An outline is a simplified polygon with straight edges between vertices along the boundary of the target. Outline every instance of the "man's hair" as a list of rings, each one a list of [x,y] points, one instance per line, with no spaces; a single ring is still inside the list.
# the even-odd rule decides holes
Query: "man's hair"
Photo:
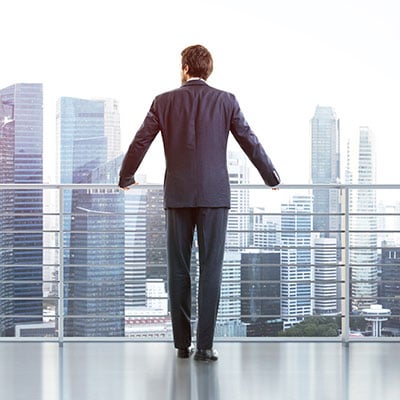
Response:
[[[211,54],[204,46],[200,45],[194,45],[186,48],[181,52],[182,60],[182,70],[186,65],[189,67],[188,74],[192,77],[197,77],[201,78],[205,80],[209,77],[213,70],[213,60]]]

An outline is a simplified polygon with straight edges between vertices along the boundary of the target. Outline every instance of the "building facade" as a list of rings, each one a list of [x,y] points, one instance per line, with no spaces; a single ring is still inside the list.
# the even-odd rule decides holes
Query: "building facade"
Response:
[[[43,291],[42,286],[43,268],[43,193],[41,189],[17,190],[2,190],[0,196],[0,223],[3,229],[0,235],[0,265],[0,298],[5,298],[0,304],[0,336],[15,336],[15,326],[22,323],[42,323],[43,305]],[[20,83],[0,90],[0,183],[33,184],[43,184],[43,84],[24,84]]]
[[[399,298],[400,288],[400,247],[388,245],[384,242],[382,245],[381,268],[382,269],[379,295],[382,299],[380,301],[383,307],[391,310],[392,316],[386,325],[396,330],[396,335],[400,335],[400,302]]]
[[[241,259],[241,321],[246,324],[247,336],[251,337],[276,336],[282,329],[282,321],[280,317],[280,252],[275,252],[253,251],[242,252]]]
[[[124,308],[125,304],[124,267],[125,256],[124,251],[125,238],[124,227],[124,195],[118,190],[87,189],[83,185],[82,189],[67,190],[63,192],[64,222],[64,287],[66,300],[65,305],[65,336],[124,336]],[[101,184],[114,183],[122,160],[120,157],[109,160],[114,154],[109,152],[109,142],[114,149],[114,135],[119,135],[119,129],[112,130],[106,120],[119,121],[119,115],[113,117],[109,115],[108,101],[71,98],[61,98],[58,103],[57,111],[57,132],[60,145],[60,171],[61,183],[69,183],[84,184],[97,183]],[[113,107],[112,111],[118,115],[118,108]]]
[[[283,328],[287,329],[300,322],[307,316],[312,315],[312,286],[311,282],[312,278],[311,257],[311,238],[312,218],[311,214],[312,202],[311,196],[307,195],[294,196],[290,202],[281,206],[281,230],[282,228],[281,239],[282,248],[281,253],[281,313],[283,321]]]
[[[337,244],[335,238],[315,238],[313,245],[314,249],[313,253],[314,283],[313,287],[314,299],[314,314],[324,316],[335,316],[339,311],[340,298],[339,294],[340,282],[340,273],[337,258]]]
[[[311,121],[311,179],[313,184],[334,184],[340,182],[340,128],[339,121],[332,107],[325,107],[317,106],[313,117]],[[319,213],[322,215],[314,215],[313,222],[313,229],[319,232],[322,237],[336,237],[339,244],[339,239],[340,219],[339,215],[332,215],[340,212],[339,201],[339,192],[334,189],[317,188],[313,190],[313,211],[315,214]]]
[[[377,302],[378,284],[378,272],[377,265],[378,261],[377,238],[377,217],[371,214],[376,213],[376,191],[371,188],[360,188],[355,190],[351,207],[353,212],[357,214],[351,217],[350,222],[350,243],[351,247],[350,254],[352,308],[355,311],[366,308]],[[376,183],[376,173],[375,150],[374,139],[372,131],[367,127],[360,127],[359,136],[358,150],[357,183],[369,185]]]

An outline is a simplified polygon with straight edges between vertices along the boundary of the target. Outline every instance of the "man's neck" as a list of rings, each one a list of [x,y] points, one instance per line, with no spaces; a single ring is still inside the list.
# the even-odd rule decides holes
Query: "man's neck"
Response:
[[[194,80],[200,80],[205,81],[205,80],[199,77],[191,77],[189,78],[188,78],[186,82],[188,82]]]

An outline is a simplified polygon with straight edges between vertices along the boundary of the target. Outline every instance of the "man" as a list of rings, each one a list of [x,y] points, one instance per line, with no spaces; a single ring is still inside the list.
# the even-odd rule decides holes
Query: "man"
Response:
[[[213,69],[213,59],[208,50],[199,44],[182,50],[181,87],[160,95],[155,98],[147,115],[131,144],[121,166],[119,186],[124,189],[135,183],[134,175],[154,138],[161,131],[164,147],[166,162],[164,185],[164,206],[166,210],[169,293],[174,340],[178,358],[188,358],[192,352],[191,341],[191,301],[190,262],[194,230],[197,229],[200,273],[198,296],[197,348],[194,358],[198,361],[215,361],[219,357],[213,346],[213,340],[219,302],[223,260],[228,213],[230,205],[230,190],[226,156],[228,135],[230,131],[258,170],[267,185],[272,186],[279,184],[279,176],[263,148],[245,120],[234,95],[211,87],[206,82]]]

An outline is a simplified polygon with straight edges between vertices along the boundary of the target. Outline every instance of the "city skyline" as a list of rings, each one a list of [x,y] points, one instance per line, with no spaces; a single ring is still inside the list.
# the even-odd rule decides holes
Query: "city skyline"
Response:
[[[208,83],[236,94],[250,125],[259,137],[277,166],[284,183],[308,183],[310,164],[310,118],[316,105],[333,107],[341,121],[342,143],[357,137],[359,126],[368,125],[377,134],[377,183],[390,183],[394,180],[393,165],[397,160],[396,146],[387,146],[397,142],[397,114],[400,104],[397,94],[400,90],[398,75],[400,60],[396,47],[400,29],[397,19],[400,7],[397,1],[389,0],[379,3],[369,0],[341,0],[322,2],[316,0],[268,2],[261,8],[259,2],[252,0],[247,2],[222,0],[202,2],[203,12],[207,14],[207,31],[200,19],[191,21],[191,29],[182,34],[182,23],[190,12],[200,12],[197,6],[184,4],[179,0],[134,4],[126,4],[120,0],[112,3],[97,2],[95,19],[91,2],[62,2],[17,0],[3,5],[2,25],[5,32],[13,32],[3,46],[8,62],[3,61],[0,88],[19,82],[39,82],[44,84],[44,125],[45,141],[51,152],[55,146],[55,112],[57,98],[67,96],[88,99],[99,97],[117,99],[120,103],[123,153],[144,118],[154,96],[179,85],[179,52],[188,45],[200,42],[207,46],[214,56],[215,68]],[[154,160],[162,159],[161,143],[158,137],[140,172],[148,175],[149,182],[162,182],[163,164],[155,165]],[[51,169],[47,152],[44,167],[46,176]]]
[[[140,198],[140,187],[136,194],[139,198],[126,198],[126,194],[116,187],[108,190],[76,189],[63,191],[62,252],[51,264],[56,267],[54,275],[39,271],[57,281],[57,263],[63,261],[64,293],[63,316],[66,336],[124,336],[125,324],[148,314],[161,316],[168,326],[166,294],[163,290],[166,277],[165,237],[161,188],[147,190],[145,197]],[[249,201],[249,188],[232,190],[232,207],[228,227],[218,329],[222,336],[243,336],[248,326],[252,334],[268,331],[277,335],[280,324],[287,329],[299,324],[307,317],[314,315],[333,317],[344,310],[336,309],[339,292],[339,262],[335,260],[337,248],[334,240],[328,243],[317,239],[321,229],[312,230],[313,200],[311,194],[293,196],[290,201],[281,203],[280,226],[275,214],[268,216],[269,208],[252,208]],[[64,97],[58,102],[57,125],[57,142],[60,147],[60,183],[110,183],[117,174],[123,156],[107,145],[117,143],[120,136],[118,102],[112,99],[96,100]],[[17,84],[1,90],[2,97],[1,156],[7,167],[3,174],[8,183],[22,182],[41,179],[42,85]],[[353,309],[376,303],[378,292],[378,241],[376,217],[360,218],[356,216],[349,224],[354,229],[367,229],[366,235],[350,234],[350,245],[356,245],[350,252],[353,294],[356,300],[362,299]],[[375,180],[375,151],[372,131],[367,127],[361,127],[355,161],[357,172],[349,182],[373,184]],[[280,249],[281,297],[281,316],[266,313],[267,303],[252,301],[258,290],[266,290],[266,300],[276,307],[276,286],[264,285],[270,276],[275,281],[276,256],[262,256]],[[228,151],[228,166],[231,184],[248,184],[250,165],[243,152]],[[355,190],[350,203],[351,211],[376,212],[375,192],[368,188]],[[253,252],[255,285],[247,299],[241,276],[246,276],[248,252]],[[315,135],[321,145],[312,150],[325,156],[330,154],[325,145],[331,142],[330,135]],[[4,246],[18,247],[18,239],[29,240],[34,236],[16,232],[13,236],[17,244],[3,242]],[[328,118],[323,117],[316,125],[324,127],[337,124],[329,109]],[[193,251],[193,294],[196,290],[197,272],[197,254]],[[334,150],[332,159],[318,156],[329,165],[339,165],[339,156]],[[17,201],[20,212],[43,211]],[[4,219],[6,229],[13,231],[15,221]],[[40,333],[44,329],[52,329],[40,323],[32,332]],[[258,310],[261,316],[248,315],[246,310]],[[24,162],[13,171],[13,159]],[[141,335],[130,324],[129,335]],[[138,207],[145,215],[135,220]],[[42,194],[34,202],[43,207]],[[358,253],[357,246],[373,246]],[[7,230],[1,236],[2,241],[11,236]],[[32,168],[21,168],[30,159]],[[131,220],[123,218],[125,212],[131,213]],[[46,299],[55,301],[56,291]],[[1,282],[7,284],[8,276],[2,276]],[[25,219],[17,226],[23,231]],[[264,234],[263,229],[271,229],[270,234]],[[37,136],[31,147],[33,132]],[[47,211],[57,213],[56,201],[55,208]],[[143,247],[135,254],[136,245]],[[360,282],[372,278],[372,283]],[[41,247],[42,241],[37,241],[36,246]],[[267,274],[262,278],[262,267]],[[54,325],[52,333],[58,332]],[[58,227],[53,227],[55,236]]]
[[[398,48],[400,5],[397,0],[353,0],[262,2],[255,0],[205,0],[201,5],[184,3],[180,0],[143,2],[72,0],[65,2],[17,0],[2,5],[2,30],[7,34],[3,44],[0,89],[26,84],[43,87],[41,128],[44,135],[30,150],[44,143],[42,173],[45,182],[86,182],[95,165],[102,169],[105,183],[117,183],[118,167],[115,163],[107,173],[102,167],[110,159],[124,153],[144,118],[154,97],[180,85],[180,51],[189,44],[202,43],[214,56],[214,71],[209,80],[210,85],[236,94],[246,118],[275,164],[284,184],[312,182],[312,120],[316,107],[331,108],[340,122],[341,181],[346,184],[345,158],[347,142],[358,144],[360,129],[375,133],[376,183],[396,183],[398,120],[400,81],[400,58]],[[241,251],[248,246],[271,249],[293,242],[297,247],[319,245],[314,278],[307,264],[312,265],[312,251],[308,249],[300,253],[286,249],[280,254],[286,280],[281,287],[287,327],[314,313],[334,315],[338,288],[332,282],[313,287],[309,279],[334,281],[332,244],[298,232],[288,232],[282,241],[279,222],[264,216],[249,215],[248,219],[238,216],[231,218],[232,233],[228,239],[235,252],[227,252],[224,294],[221,305],[222,320],[218,328],[222,337],[227,332],[245,335],[243,323],[239,325],[241,286],[237,275],[243,271]],[[165,304],[162,276],[165,272],[162,225],[162,209],[152,219],[121,222],[124,228],[148,227],[157,219],[157,228],[152,237],[135,236],[135,245],[155,248],[135,254],[116,254],[113,260],[101,257],[101,252],[92,258],[80,251],[79,246],[85,235],[75,237],[76,263],[99,263],[122,259],[131,264],[124,277],[129,284],[122,295],[120,284],[114,287],[113,297],[131,296],[131,304],[144,305],[145,290]],[[57,178],[56,155],[61,144],[66,156],[72,147],[57,141],[58,111],[57,101],[68,98],[97,107],[107,98],[109,120],[83,121],[88,137],[80,155],[85,162],[79,170],[78,180],[73,179],[73,167],[67,180]],[[283,200],[288,191],[263,191],[255,202],[247,193],[234,193],[235,207],[241,212],[269,213],[282,205],[289,212],[282,218],[290,230],[293,222],[312,227],[312,217],[292,216],[293,201]],[[353,287],[355,296],[378,296],[380,272],[377,248],[362,257],[353,250],[351,262],[360,264],[358,277],[354,268],[353,278],[375,282]],[[164,171],[162,142],[159,134],[137,173],[147,176],[147,182],[162,184]],[[92,209],[109,210],[113,208],[111,196],[83,195],[83,215],[74,222],[76,229],[97,226]],[[352,201],[358,201],[361,212],[375,211],[380,194],[367,191],[353,194]],[[388,216],[377,224],[372,218],[353,228],[378,230],[384,228],[398,229],[399,223]],[[384,232],[351,243],[362,248],[366,244],[380,247]],[[262,183],[255,169],[252,165],[242,183]],[[101,280],[112,276],[108,270],[106,275],[75,275],[76,281]],[[118,234],[104,238],[108,246],[119,242],[118,220],[110,223]],[[387,254],[387,280],[398,276],[393,270],[396,261]],[[1,297],[10,296],[8,282],[12,277],[2,275]],[[398,212],[397,192],[392,190],[390,202],[382,205]],[[143,211],[143,199],[131,198],[131,209]],[[76,296],[95,295],[97,289],[94,283],[91,288],[85,287]],[[157,192],[151,202],[146,199],[146,207],[160,206],[162,200]],[[7,115],[0,122],[6,135],[12,118]],[[104,323],[105,330],[123,331],[120,314],[118,327]],[[155,263],[146,272],[142,262],[146,257]],[[291,291],[307,299],[283,299]],[[256,265],[265,263],[262,255],[251,255]],[[14,221],[1,220],[6,229],[15,229]],[[301,207],[312,211],[312,202],[304,198]],[[385,290],[391,295],[398,292],[398,287],[388,285]],[[357,160],[360,152],[349,147],[351,159]],[[244,235],[237,232],[250,230],[253,223],[258,232]],[[265,308],[256,302],[250,308],[265,313]],[[359,182],[359,168],[355,165],[353,183]],[[117,138],[112,145],[106,146],[105,136]],[[264,229],[272,229],[272,238],[262,234]],[[315,294],[321,297],[319,303],[307,298]],[[82,313],[86,306],[81,302],[75,313]],[[65,197],[66,213],[73,198]],[[90,335],[96,328],[93,323],[84,334]],[[36,285],[34,294],[40,297],[41,285]],[[230,150],[237,151],[237,145],[230,139]],[[42,212],[48,205],[42,203],[35,211]],[[397,252],[398,243],[393,242],[391,252]],[[48,274],[55,287],[58,278]],[[259,321],[254,321],[254,332],[260,328]],[[389,306],[398,311],[395,299]],[[0,113],[9,106],[0,103]],[[117,266],[119,280],[124,271]],[[145,276],[153,285],[144,285]],[[94,147],[101,160],[95,160]],[[147,277],[150,270],[158,276]],[[113,308],[121,311],[121,302]],[[395,238],[387,232],[385,239]],[[0,320],[0,330],[6,328]],[[66,231],[72,226],[65,222]],[[9,206],[9,198],[2,197]]]

